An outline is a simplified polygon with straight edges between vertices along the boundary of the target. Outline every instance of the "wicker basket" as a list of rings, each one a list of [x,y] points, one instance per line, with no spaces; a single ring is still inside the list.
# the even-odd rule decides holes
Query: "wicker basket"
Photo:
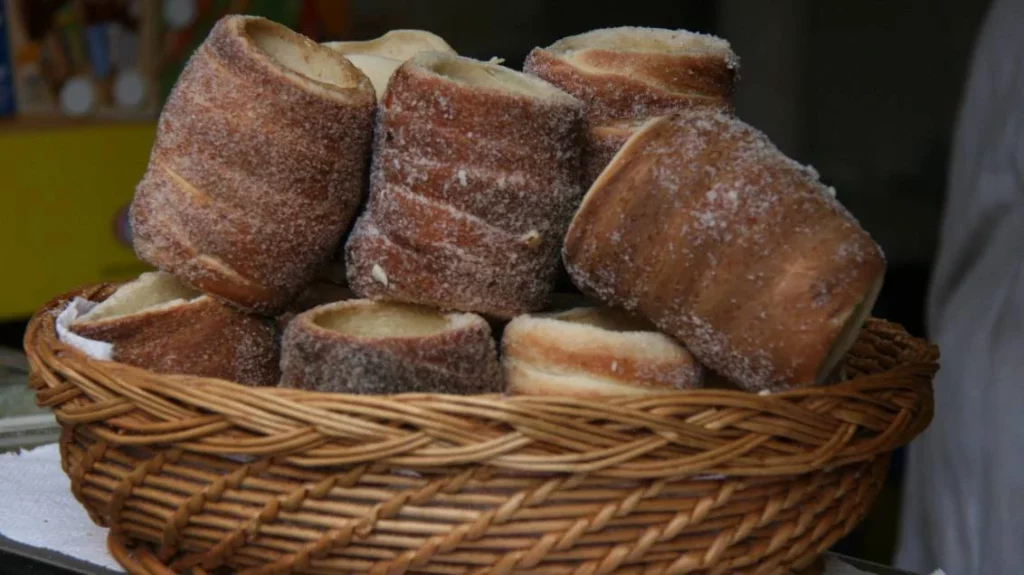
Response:
[[[37,313],[24,341],[40,403],[52,407],[62,427],[62,462],[75,495],[96,523],[111,528],[110,547],[132,573],[202,572],[224,566],[243,573],[605,574],[780,573],[806,566],[863,518],[883,483],[890,452],[923,431],[932,417],[931,379],[937,369],[938,350],[883,320],[870,320],[846,362],[849,379],[838,385],[766,396],[711,390],[595,401],[568,398],[428,395],[354,396],[269,388],[247,388],[227,381],[158,374],[120,364],[92,360],[57,341],[54,313],[71,298],[65,295]],[[108,285],[72,293],[98,300],[112,292]]]

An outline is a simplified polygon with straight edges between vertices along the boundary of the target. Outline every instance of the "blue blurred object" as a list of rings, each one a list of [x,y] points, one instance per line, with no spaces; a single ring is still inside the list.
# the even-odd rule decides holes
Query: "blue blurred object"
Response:
[[[88,26],[86,30],[86,36],[88,53],[90,62],[94,75],[99,79],[106,79],[112,68],[109,40],[108,24],[101,23]]]
[[[6,0],[0,0],[0,118],[13,116],[16,110],[11,56],[9,48],[8,29],[6,18]]]

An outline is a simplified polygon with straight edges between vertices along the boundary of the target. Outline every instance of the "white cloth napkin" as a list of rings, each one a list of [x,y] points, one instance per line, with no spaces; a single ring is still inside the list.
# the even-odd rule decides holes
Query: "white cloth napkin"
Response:
[[[57,317],[56,326],[58,337],[61,341],[78,349],[93,359],[111,361],[113,353],[113,344],[92,340],[78,335],[70,331],[70,326],[79,316],[87,313],[98,304],[89,300],[76,296]]]
[[[60,468],[58,445],[51,444],[18,454],[0,454],[0,493],[5,493],[4,512],[0,514],[0,535],[29,546],[56,551],[68,556],[119,572],[124,572],[106,550],[106,529],[95,526],[70,491],[70,481]],[[872,575],[833,557],[828,557],[825,575]],[[943,575],[941,571],[932,575]]]
[[[34,547],[52,550],[77,559],[121,572],[123,571],[106,550],[107,530],[93,524],[86,512],[70,492],[70,481],[61,469],[57,444],[49,444],[21,454],[0,454],[0,493],[4,494],[3,511],[0,515],[0,534],[14,541]]]

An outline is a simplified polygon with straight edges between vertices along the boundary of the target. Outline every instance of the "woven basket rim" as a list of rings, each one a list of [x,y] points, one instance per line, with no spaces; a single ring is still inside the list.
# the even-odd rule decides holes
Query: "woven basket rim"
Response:
[[[74,356],[83,361],[104,365],[113,365],[127,373],[133,372],[175,380],[180,379],[194,383],[215,382],[219,386],[229,386],[248,393],[275,395],[279,394],[290,395],[297,393],[322,395],[334,397],[367,397],[373,394],[351,394],[339,392],[325,392],[269,387],[255,387],[217,378],[175,374],[163,374],[131,365],[91,358],[78,349],[59,340],[56,336],[55,327],[46,330],[45,337],[57,352]],[[690,397],[727,397],[734,396],[747,397],[756,396],[768,401],[772,398],[780,398],[801,396],[842,394],[857,383],[857,379],[849,379],[834,384],[759,394],[736,389],[699,389],[656,392],[650,396],[683,395]],[[26,331],[25,344],[27,350],[30,339],[30,333],[44,329],[43,323],[48,315],[55,317],[56,310],[65,306],[76,296],[102,294],[102,298],[108,297],[111,290],[119,284],[105,283],[82,287],[53,298],[33,314]],[[912,349],[902,354],[900,366],[896,370],[909,366],[933,364],[937,370],[940,353],[937,346],[906,332],[901,325],[879,318],[869,317],[867,323],[895,328],[904,333],[907,339],[915,344]],[[530,403],[544,403],[553,400],[557,403],[572,402],[592,403],[593,400],[551,395],[514,397],[500,394],[481,394],[459,395],[432,393],[403,393],[377,397],[404,398],[457,397],[498,398],[502,401],[524,401]],[[600,398],[601,403],[629,400],[628,395],[621,398],[609,397]]]
[[[138,445],[168,445],[185,450],[230,455],[275,455],[299,466],[342,465],[390,457],[410,468],[485,463],[526,473],[607,473],[619,477],[666,477],[674,474],[787,475],[864,461],[905,444],[929,425],[932,415],[931,379],[938,368],[938,347],[911,336],[899,325],[872,318],[857,343],[890,354],[888,369],[872,368],[842,383],[763,395],[733,390],[692,390],[637,397],[590,399],[557,396],[509,397],[498,395],[459,396],[439,394],[353,395],[275,388],[254,388],[218,379],[160,374],[125,364],[95,360],[58,340],[53,319],[72,297],[106,298],[115,285],[102,284],[74,290],[50,301],[33,316],[26,333],[25,348],[37,377],[61,377],[71,381],[58,385],[34,380],[42,405],[53,405],[62,424],[101,423],[111,426],[107,440]],[[618,435],[639,438],[620,449],[609,443],[617,431],[591,445],[579,435],[608,425],[626,430]],[[367,442],[361,456],[351,447],[335,452],[315,448],[314,434],[322,446]],[[531,451],[525,448],[546,432],[558,437],[554,447]],[[222,434],[241,429],[252,435],[233,447]],[[765,445],[770,446],[763,466],[751,464]],[[624,469],[620,463],[649,456],[645,464]],[[131,412],[137,414],[125,429],[116,429]],[[456,446],[439,456],[438,441]],[[665,456],[673,452],[679,465],[674,471]],[[399,429],[386,426],[383,421],[399,421]],[[243,421],[242,412],[253,414],[251,422]]]

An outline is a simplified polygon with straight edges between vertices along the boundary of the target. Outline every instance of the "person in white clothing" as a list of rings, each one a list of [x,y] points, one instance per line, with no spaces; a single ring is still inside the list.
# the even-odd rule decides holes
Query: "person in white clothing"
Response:
[[[935,381],[936,416],[930,428],[909,446],[896,566],[921,574],[940,568],[950,575],[1024,575],[1024,0],[995,0],[989,9],[977,41],[954,137],[945,211],[936,264],[928,300],[927,318],[929,334],[942,350],[941,369]]]

